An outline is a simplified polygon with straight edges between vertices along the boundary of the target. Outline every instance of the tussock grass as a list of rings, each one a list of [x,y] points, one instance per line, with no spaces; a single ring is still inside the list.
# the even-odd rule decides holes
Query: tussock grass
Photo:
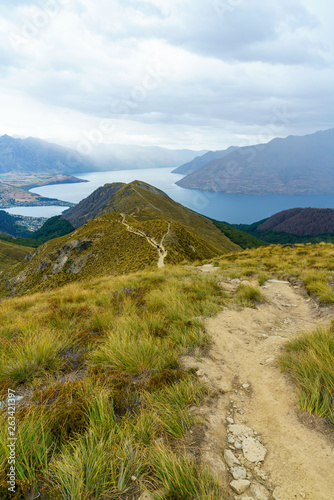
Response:
[[[200,498],[203,500],[216,500],[220,499],[223,500],[225,496],[219,485],[210,475],[205,468],[198,472],[196,465],[190,456],[185,453],[176,455],[172,450],[160,445],[151,453],[150,460],[154,469],[154,475],[158,484],[162,489],[161,493],[154,496],[158,499],[174,498],[177,491],[177,498],[183,499]]]
[[[242,284],[237,287],[236,293],[236,299],[237,303],[244,306],[253,307],[258,304],[263,303],[265,299],[260,289],[254,286],[246,284]]]
[[[133,337],[128,334],[118,335],[111,334],[104,344],[90,354],[89,359],[92,366],[102,366],[119,375],[136,377],[146,372],[150,373],[167,368],[177,366],[177,355],[175,351],[171,350],[166,352],[165,347],[160,341],[151,337]]]
[[[315,413],[320,416],[329,419],[334,425],[334,336],[333,327],[318,327],[314,332],[303,334],[287,344],[285,352],[280,358],[280,364],[281,368],[289,372],[296,381],[299,388],[300,398],[300,408],[307,411]]]
[[[61,351],[68,347],[68,341],[59,335],[47,330],[41,338],[37,334],[29,335],[25,338],[18,340],[14,343],[7,345],[1,354],[0,363],[0,377],[6,377],[11,380],[13,386],[25,383],[31,383],[36,377],[40,377],[47,373],[51,373],[57,371],[65,364],[64,360],[60,356]]]
[[[147,487],[153,494],[164,489],[166,499],[171,491],[179,499],[185,494],[175,478],[158,479],[153,458],[158,447],[169,451],[172,446],[175,461],[183,464],[183,454],[176,453],[187,431],[195,423],[188,406],[197,404],[206,393],[196,377],[182,369],[178,360],[180,355],[207,345],[209,340],[204,328],[203,317],[215,314],[227,300],[226,294],[218,282],[219,276],[199,274],[192,268],[170,267],[148,273],[143,272],[115,278],[102,278],[27,297],[6,300],[0,304],[0,343],[2,350],[0,366],[0,390],[4,397],[9,386],[25,396],[26,405],[17,414],[17,433],[20,444],[19,458],[21,465],[17,488],[23,499],[25,494],[51,499],[115,498],[120,495],[136,496]],[[196,494],[200,498],[222,498],[221,494],[209,497],[216,488],[204,486],[207,476],[201,482],[202,466],[191,458],[188,482],[194,481]],[[0,446],[0,497],[6,498],[7,449]],[[1,443],[5,443],[5,434],[1,434]]]

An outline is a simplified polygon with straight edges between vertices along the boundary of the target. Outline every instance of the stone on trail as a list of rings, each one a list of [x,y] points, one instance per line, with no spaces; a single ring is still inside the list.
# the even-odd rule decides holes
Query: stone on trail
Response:
[[[261,444],[255,441],[255,439],[250,437],[247,437],[243,442],[243,454],[246,459],[250,462],[254,462],[253,463],[257,462],[264,461],[267,451],[265,447]]]
[[[225,450],[224,453],[224,458],[227,465],[231,468],[237,465],[240,466],[241,464],[237,457],[233,454],[233,452],[229,450]]]
[[[236,437],[241,436],[246,438],[247,437],[251,437],[254,435],[254,431],[251,428],[244,425],[235,424],[233,425],[229,425],[228,427],[228,431]]]
[[[235,480],[230,483],[231,488],[238,494],[242,494],[243,493],[247,490],[251,483],[247,480]]]
[[[247,475],[246,469],[244,467],[238,466],[233,466],[235,467],[231,467],[230,471],[233,476],[233,477],[235,480],[246,479]]]

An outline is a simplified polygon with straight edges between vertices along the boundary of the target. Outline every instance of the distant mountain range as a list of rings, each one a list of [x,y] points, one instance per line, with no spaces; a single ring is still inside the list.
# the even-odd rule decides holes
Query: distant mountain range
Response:
[[[331,129],[300,137],[290,136],[284,139],[277,138],[265,144],[239,148],[231,152],[221,159],[217,159],[205,164],[176,183],[182,187],[210,191],[219,191],[227,193],[260,195],[283,194],[334,194],[334,129]]]
[[[51,175],[62,174],[70,174],[81,171],[89,171],[94,169],[94,163],[90,160],[79,154],[65,147],[48,143],[42,140],[30,137],[26,139],[15,139],[7,135],[0,136],[0,174],[13,173],[13,172],[22,173],[47,173]]]
[[[221,159],[239,148],[232,146],[225,150],[214,151],[210,151],[201,156],[198,156],[191,161],[184,164],[173,170],[173,173],[183,174],[187,175],[197,170],[206,164],[218,159]]]
[[[157,147],[146,147],[127,145],[100,145],[92,147],[91,156],[85,156],[72,149],[35,138],[30,137],[25,139],[11,137],[6,135],[0,137],[0,174],[13,173],[47,173],[51,175],[62,174],[72,174],[76,172],[102,171],[113,170],[148,168],[174,167],[192,159],[201,152],[189,150],[173,150]]]
[[[147,147],[135,145],[112,145],[102,144],[94,147],[92,151],[91,156],[99,171],[133,169],[162,168],[167,167],[172,168],[194,159],[195,156],[201,155],[207,151],[197,151],[186,149],[179,149],[175,150],[159,147]]]

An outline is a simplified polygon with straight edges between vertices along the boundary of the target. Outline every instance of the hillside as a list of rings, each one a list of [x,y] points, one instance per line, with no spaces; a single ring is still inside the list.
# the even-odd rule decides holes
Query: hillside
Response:
[[[205,238],[206,242],[216,248],[218,252],[234,251],[240,248],[234,244],[208,219],[194,212],[175,202],[161,190],[141,181],[134,181],[128,184],[119,183],[107,184],[97,190],[73,208],[61,216],[77,228],[89,220],[105,213],[122,213],[130,215],[138,221],[148,221],[158,219],[166,221],[175,221],[183,225],[187,230],[201,238]]]
[[[4,234],[15,237],[29,237],[32,233],[25,228],[18,224],[17,219],[3,210],[0,210],[0,234]]]
[[[265,144],[239,148],[222,159],[213,161],[175,183],[186,188],[210,191],[219,191],[227,193],[262,195],[279,194],[334,194],[334,129],[331,129],[300,137],[290,136],[284,139],[277,138]]]
[[[34,249],[30,247],[19,246],[15,244],[3,241],[0,240],[0,275],[7,269],[16,264],[24,260],[26,256],[29,252],[33,251]]]
[[[295,208],[280,212],[266,219],[250,224],[235,224],[233,227],[251,236],[259,239],[269,244],[282,244],[317,243],[321,242],[334,243],[334,231],[332,218],[334,210],[330,209]]]
[[[285,210],[274,215],[267,219],[264,223],[261,224],[256,228],[260,231],[270,230],[276,232],[283,232],[300,236],[316,236],[331,233],[334,235],[334,209],[306,208],[294,208],[296,209]]]
[[[149,220],[140,222],[130,216],[115,214],[106,214],[91,220],[75,231],[65,236],[47,242],[34,251],[26,263],[16,266],[0,278],[0,295],[21,294],[30,291],[45,290],[74,281],[86,279],[92,276],[101,276],[118,275],[166,264],[174,264],[185,261],[190,262],[214,257],[228,251],[224,246],[226,241],[229,248],[240,248],[221,235],[221,245],[213,246],[203,237],[199,237],[196,232],[192,232],[178,222],[161,219]]]
[[[239,148],[232,146],[231,145],[228,149],[219,151],[210,151],[201,156],[198,156],[191,161],[184,164],[176,168],[173,173],[183,174],[187,175],[197,170],[206,164],[214,160],[220,159]]]

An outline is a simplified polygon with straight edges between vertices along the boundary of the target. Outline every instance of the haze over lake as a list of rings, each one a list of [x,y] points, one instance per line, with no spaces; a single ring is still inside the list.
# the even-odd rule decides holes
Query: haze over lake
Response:
[[[266,196],[242,195],[208,192],[186,189],[176,185],[175,182],[184,176],[172,173],[173,168],[161,168],[159,169],[143,169],[87,173],[83,174],[74,174],[78,177],[90,181],[85,183],[73,184],[61,184],[41,187],[30,190],[45,197],[55,198],[75,203],[79,202],[105,183],[120,182],[128,183],[134,180],[141,180],[157,187],[167,193],[172,199],[197,212],[214,219],[231,223],[252,223],[270,216],[282,210],[297,207],[334,208],[334,195],[284,195]],[[65,207],[34,207],[34,216],[47,217],[62,213]],[[8,210],[11,214],[32,215],[30,207],[20,207]]]

